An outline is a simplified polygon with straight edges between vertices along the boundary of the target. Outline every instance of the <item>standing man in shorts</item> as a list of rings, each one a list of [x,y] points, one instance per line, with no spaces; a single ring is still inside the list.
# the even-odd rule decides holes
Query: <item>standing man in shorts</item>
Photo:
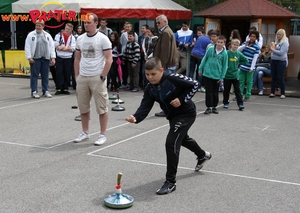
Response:
[[[77,84],[76,88],[78,104],[81,116],[82,132],[74,141],[76,143],[90,138],[89,132],[90,102],[93,95],[96,107],[96,111],[99,115],[100,129],[100,134],[98,140],[93,144],[98,145],[103,145],[106,141],[106,131],[108,120],[108,98],[106,78],[112,63],[112,45],[107,36],[101,33],[97,30],[98,18],[94,13],[90,13],[90,19],[84,22],[84,25],[86,33],[79,36],[76,43],[76,54],[74,64],[75,76]]]

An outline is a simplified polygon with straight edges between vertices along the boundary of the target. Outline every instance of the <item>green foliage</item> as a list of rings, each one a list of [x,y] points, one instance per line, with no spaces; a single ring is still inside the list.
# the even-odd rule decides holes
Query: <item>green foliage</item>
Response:
[[[175,2],[187,8],[192,10],[193,11],[200,11],[204,10],[208,8],[224,1],[226,0],[172,0]]]
[[[172,0],[175,2],[193,11],[201,11],[206,9],[210,7],[225,1],[227,0]],[[300,0],[269,0],[276,4],[295,12],[300,12]]]

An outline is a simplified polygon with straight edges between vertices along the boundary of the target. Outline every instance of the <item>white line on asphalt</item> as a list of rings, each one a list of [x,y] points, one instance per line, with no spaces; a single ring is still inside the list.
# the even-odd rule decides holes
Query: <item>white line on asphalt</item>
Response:
[[[48,149],[51,149],[62,145],[67,144],[71,142],[74,142],[74,139],[58,144],[48,147]],[[107,129],[107,131],[117,128],[130,124],[128,123],[125,123],[118,125]],[[100,133],[99,131],[97,132],[91,133],[90,136],[92,136]]]
[[[228,173],[220,172],[205,170],[201,170],[201,172],[208,173],[216,174],[221,175],[235,177],[249,179],[263,181],[269,182],[276,183],[291,185],[300,186],[300,183],[291,182],[287,181],[283,181],[271,179],[255,177],[243,175],[234,174]],[[92,156],[106,158],[110,159],[119,160],[137,163],[152,165],[159,166],[166,166],[165,164],[157,163],[150,162],[137,160],[123,158],[108,156],[92,154],[93,153],[89,154]],[[179,169],[190,170],[194,171],[194,168],[184,167],[178,166]]]
[[[0,143],[4,144],[15,145],[29,147],[43,149],[48,149],[48,147],[38,146],[25,144],[17,143],[14,142],[0,141]]]
[[[289,107],[296,108],[300,108],[300,105],[288,105],[278,104],[264,103],[251,102],[247,102],[247,104],[258,105],[274,106],[281,107]]]
[[[61,96],[61,97],[46,98],[42,98],[38,100],[33,100],[35,101],[19,104],[13,105],[2,107],[0,107],[0,110],[5,109],[16,107],[22,106],[26,105],[39,103],[42,102],[49,101],[53,99],[65,98],[65,96]],[[32,100],[34,99],[32,98],[31,98]]]
[[[96,150],[87,154],[88,155],[90,155],[96,152],[101,151],[108,148],[115,146],[130,140],[138,137],[152,132],[165,127],[169,125],[170,124],[167,124],[163,125],[159,127],[153,129],[142,133],[131,137],[118,142],[104,147]]]

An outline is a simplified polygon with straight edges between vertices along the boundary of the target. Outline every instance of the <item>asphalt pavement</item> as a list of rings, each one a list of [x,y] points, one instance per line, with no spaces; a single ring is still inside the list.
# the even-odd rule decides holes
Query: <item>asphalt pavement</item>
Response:
[[[119,211],[137,213],[177,212],[184,213],[204,212],[215,213],[295,213],[300,212],[300,148],[299,144],[300,138],[299,128],[300,124],[300,98],[288,97],[284,99],[253,95],[250,101],[245,103],[245,111],[239,111],[235,102],[231,102],[228,110],[222,107],[222,92],[220,95],[219,114],[204,115],[205,105],[205,94],[198,92],[193,99],[197,107],[197,118],[189,133],[203,149],[212,153],[212,157],[199,172],[194,172],[196,156],[184,148],[181,149],[176,191],[168,195],[158,196],[155,192],[163,183],[166,170],[166,159],[164,145],[168,129],[168,122],[165,118],[155,117],[153,113],[161,111],[156,103],[148,117],[140,124],[130,124],[125,121],[126,117],[135,112],[143,95],[142,90],[136,93],[121,91],[119,96],[124,102],[125,111],[116,112],[110,110],[106,144],[99,146],[93,145],[99,134],[99,124],[93,101],[90,124],[91,139],[77,144],[72,142],[81,131],[81,123],[73,120],[79,113],[78,109],[72,109],[76,104],[75,90],[71,90],[71,95],[62,95],[46,98],[34,99],[30,97],[29,78],[20,78],[0,77],[0,209],[0,213],[77,213],[110,212]],[[121,210],[110,209],[104,206],[104,198],[114,193],[119,171],[123,174],[122,181],[122,192],[134,197],[133,207]],[[50,81],[50,92],[54,94],[54,84]],[[110,109],[116,105],[110,103]]]

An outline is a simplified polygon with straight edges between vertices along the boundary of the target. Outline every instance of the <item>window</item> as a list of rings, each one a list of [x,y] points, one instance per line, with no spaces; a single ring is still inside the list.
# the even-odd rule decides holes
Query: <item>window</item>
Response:
[[[275,40],[275,36],[276,26],[278,25],[271,23],[265,23],[267,24],[262,24],[262,27],[261,34],[263,38],[263,45],[269,44],[271,42]]]

